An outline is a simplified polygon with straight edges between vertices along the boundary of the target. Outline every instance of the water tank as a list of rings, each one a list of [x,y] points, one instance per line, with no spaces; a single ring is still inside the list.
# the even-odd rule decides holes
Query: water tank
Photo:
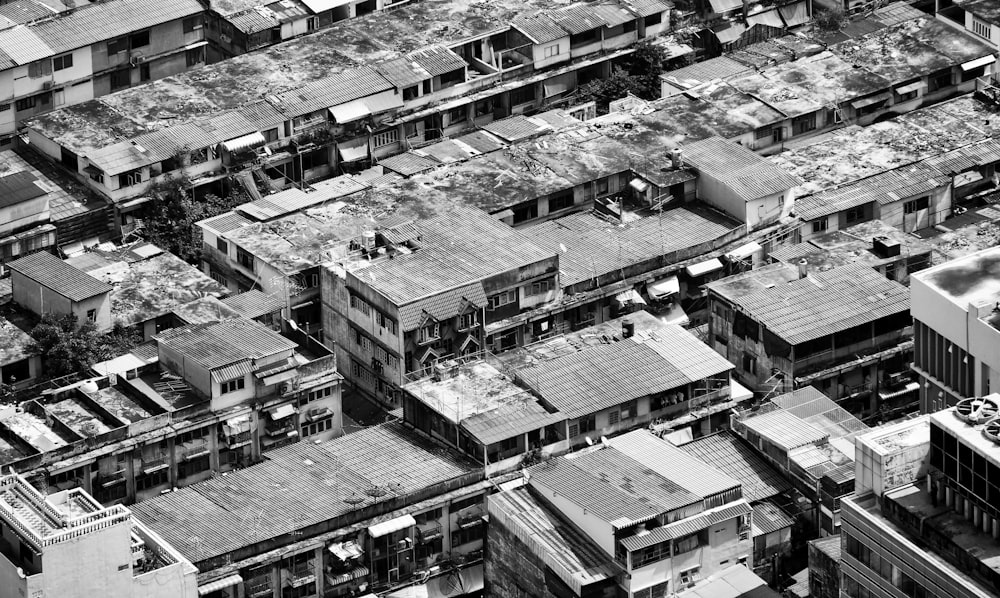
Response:
[[[670,153],[671,165],[673,169],[679,169],[683,167],[683,156],[681,148],[673,148]]]
[[[363,250],[367,252],[373,250],[375,247],[375,242],[376,236],[374,231],[367,230],[362,233],[362,246]]]
[[[808,263],[806,259],[803,258],[798,261],[798,275],[800,279],[806,278],[808,273]]]
[[[635,326],[634,322],[630,319],[626,319],[622,321],[622,334],[623,338],[629,338],[633,336],[635,331]]]
[[[96,382],[92,380],[88,380],[80,385],[79,389],[87,394],[95,394],[100,390]]]

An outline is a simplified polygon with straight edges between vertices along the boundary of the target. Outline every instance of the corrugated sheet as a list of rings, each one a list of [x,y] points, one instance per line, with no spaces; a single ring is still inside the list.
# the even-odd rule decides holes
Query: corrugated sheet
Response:
[[[572,35],[578,34],[596,29],[605,27],[605,21],[594,13],[591,6],[579,4],[570,6],[553,11],[549,14],[558,25]]]
[[[252,222],[237,212],[233,211],[215,217],[200,221],[198,224],[220,235],[227,233],[252,223]]]
[[[380,159],[378,163],[385,168],[398,173],[404,176],[408,176],[429,170],[439,165],[435,160],[410,152],[404,152],[387,158]]]
[[[529,396],[522,401],[507,403],[495,409],[468,417],[462,420],[461,425],[472,437],[485,446],[522,435],[531,431],[539,430],[548,425],[565,421],[565,415],[546,411],[536,400]]]
[[[764,535],[777,532],[790,528],[794,525],[794,521],[776,506],[769,502],[764,501],[754,506],[752,519],[753,535]]]
[[[623,0],[622,4],[641,17],[645,17],[667,12],[673,8],[672,4],[663,0]]]
[[[723,182],[736,194],[748,201],[771,195],[785,193],[802,183],[801,179],[792,175],[779,166],[738,144],[716,137],[711,137],[706,139],[689,144],[684,147],[684,159],[695,166],[698,170]]]
[[[454,318],[464,311],[464,307],[468,304],[479,310],[486,306],[487,300],[482,283],[477,282],[453,289],[403,305],[399,307],[400,323],[403,331],[415,330],[429,316],[438,322]]]
[[[276,354],[297,347],[295,343],[257,322],[250,320],[229,320],[215,323],[189,326],[166,331],[155,336],[159,343],[177,351],[187,359],[197,362],[205,368],[210,370],[246,359],[255,359]]]
[[[51,48],[32,28],[22,25],[0,31],[0,49],[18,65],[25,65],[40,59],[52,56],[59,51]]]
[[[418,65],[432,76],[439,76],[457,70],[466,68],[467,64],[460,56],[453,51],[443,46],[430,46],[430,47],[411,53],[407,57],[414,63]]]
[[[828,435],[824,432],[815,428],[785,410],[777,410],[744,419],[742,423],[756,434],[787,451],[798,447],[810,445],[821,442],[827,439]]]
[[[0,176],[0,207],[10,206],[18,203],[39,197],[46,194],[39,186],[35,184],[38,179],[35,175],[27,171],[22,171],[4,176]]]
[[[516,115],[504,119],[492,122],[484,126],[484,129],[509,142],[514,142],[538,135],[552,129],[549,125],[543,121],[520,115]]]
[[[627,23],[636,21],[636,16],[625,9],[616,4],[599,4],[590,6],[598,18],[602,19],[607,27],[615,27]]]
[[[212,379],[220,383],[244,377],[253,371],[251,360],[247,359],[230,365],[222,367],[211,372]]]
[[[538,14],[520,15],[512,21],[512,26],[526,36],[535,43],[539,44],[548,43],[565,37],[570,35],[562,28],[550,17],[544,13],[536,13]]]
[[[323,79],[307,84],[300,88],[282,93],[278,95],[279,103],[277,107],[283,114],[293,117],[303,115],[389,90],[393,90],[395,86],[370,67],[364,66],[337,73]]]
[[[49,253],[43,252],[38,252],[8,263],[7,267],[75,302],[81,301],[100,294],[107,293],[113,290],[112,286],[91,276],[80,270],[67,264],[57,257]]]
[[[284,306],[284,302],[277,298],[260,290],[254,289],[242,293],[225,298],[221,301],[234,310],[240,313],[244,318],[252,319],[280,311]]]
[[[401,90],[419,84],[424,81],[432,78],[432,75],[411,59],[403,57],[383,62],[376,65],[375,68],[380,74],[393,84],[396,88]]]
[[[791,489],[791,483],[758,453],[730,432],[724,431],[703,437],[681,446],[680,448],[705,463],[720,470],[741,483],[744,497],[749,501],[754,502],[775,496]]]

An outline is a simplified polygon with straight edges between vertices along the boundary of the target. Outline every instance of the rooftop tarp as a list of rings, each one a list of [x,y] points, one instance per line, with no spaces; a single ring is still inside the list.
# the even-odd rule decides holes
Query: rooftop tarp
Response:
[[[372,538],[384,536],[394,532],[402,530],[416,525],[416,521],[412,516],[408,514],[373,525],[368,528],[369,534]]]
[[[255,132],[224,142],[223,144],[224,148],[230,152],[234,152],[253,147],[266,144],[266,140],[260,132]]]

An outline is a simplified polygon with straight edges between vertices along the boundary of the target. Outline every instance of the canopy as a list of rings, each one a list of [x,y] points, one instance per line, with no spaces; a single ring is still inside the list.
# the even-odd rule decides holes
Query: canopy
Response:
[[[762,246],[755,241],[751,241],[751,242],[740,247],[727,254],[727,257],[733,260],[739,260],[747,258],[762,250]]]
[[[407,514],[387,521],[370,526],[368,530],[371,537],[375,538],[387,535],[391,533],[405,529],[416,525],[416,521],[412,516]]]
[[[297,370],[292,369],[280,372],[265,378],[261,381],[263,385],[270,386],[289,380],[294,379],[298,374]]]
[[[234,152],[249,148],[266,144],[266,140],[260,132],[254,132],[231,140],[223,142],[223,147],[230,152]]]
[[[371,114],[378,114],[378,113],[402,107],[403,105],[402,96],[397,94],[380,94],[374,96],[366,97],[361,100],[368,109]]]
[[[691,265],[686,267],[686,271],[689,276],[694,277],[702,276],[709,273],[723,269],[723,264],[716,258],[712,258],[712,259],[696,264]]]
[[[371,114],[369,109],[362,99],[356,99],[340,105],[329,108],[329,113],[336,123],[343,124],[359,120]]]
[[[900,95],[903,95],[926,88],[927,84],[921,81],[911,83],[895,88],[895,92]]]
[[[316,14],[342,6],[350,4],[351,0],[303,0],[303,4],[311,11]]]
[[[289,404],[285,404],[276,408],[269,412],[271,419],[276,421],[287,417],[297,412],[296,406]]]
[[[357,543],[353,541],[345,541],[347,542],[334,543],[329,546],[328,549],[334,555],[341,560],[346,561],[352,558],[360,557],[363,553],[363,551]]]
[[[235,586],[244,582],[243,578],[238,574],[233,574],[198,587],[198,595],[206,595],[225,588]]]
[[[387,594],[385,598],[452,598],[481,591],[484,586],[482,565],[480,564],[468,568],[449,572],[430,579],[427,583],[409,586]]]
[[[654,299],[661,299],[679,292],[679,283],[676,276],[668,276],[648,285],[646,290],[650,297]]]
[[[338,148],[343,162],[352,162],[366,159],[368,156],[368,141],[366,137],[351,140],[346,142],[338,143]]]
[[[962,64],[961,67],[963,71],[967,71],[975,69],[995,62],[995,57],[991,54]]]
[[[624,304],[630,302],[636,304],[646,304],[645,300],[641,296],[640,294],[633,289],[629,289],[616,295],[616,299],[619,303]]]
[[[885,101],[889,98],[888,92],[882,93],[852,101],[851,104],[854,108],[859,109]]]

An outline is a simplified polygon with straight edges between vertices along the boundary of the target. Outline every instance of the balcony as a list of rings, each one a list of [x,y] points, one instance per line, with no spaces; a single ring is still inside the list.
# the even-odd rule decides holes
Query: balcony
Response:
[[[123,469],[112,472],[99,474],[96,480],[96,484],[102,488],[108,488],[117,485],[126,483],[126,471]]]
[[[157,456],[159,457],[150,458],[142,460],[141,472],[145,475],[153,474],[170,466],[169,460],[163,456]]]
[[[430,522],[422,525],[418,525],[418,537],[419,543],[423,544],[428,543],[443,537],[443,530],[441,524],[435,521],[436,522]]]
[[[246,596],[249,598],[263,598],[273,596],[273,589],[270,580],[252,580],[247,583],[247,589]]]
[[[485,520],[485,513],[481,505],[478,505],[459,512],[457,523],[460,528],[465,529],[483,524]]]
[[[191,460],[208,455],[210,452],[208,441],[206,438],[199,438],[184,443],[178,447],[178,458],[186,461]]]
[[[282,576],[284,580],[284,585],[296,588],[316,581],[315,566],[313,560],[301,563],[297,563],[289,567],[282,568]]]

